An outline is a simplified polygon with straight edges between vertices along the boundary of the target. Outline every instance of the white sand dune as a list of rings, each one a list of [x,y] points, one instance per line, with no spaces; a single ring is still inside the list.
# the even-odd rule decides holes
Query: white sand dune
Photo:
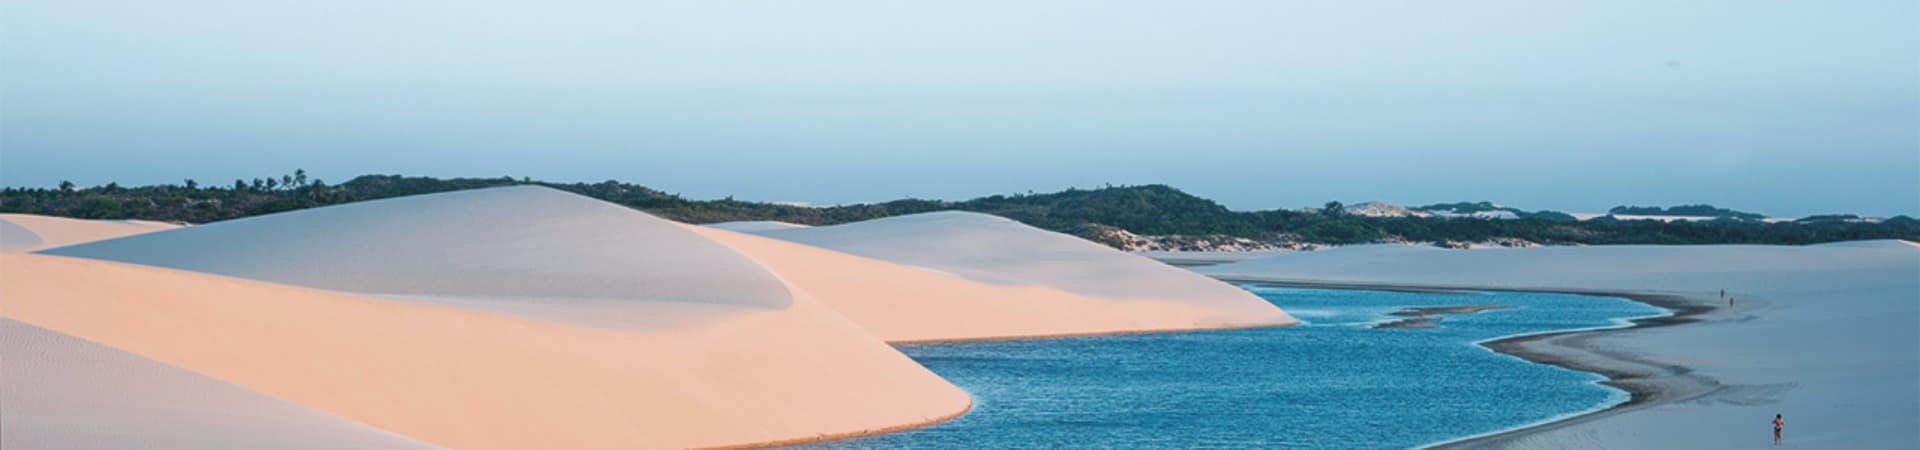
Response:
[[[0,214],[0,251],[9,253],[24,252],[164,230],[179,227],[165,222],[87,220],[22,214]]]
[[[890,347],[884,341],[956,340],[1291,324],[1293,319],[1265,301],[1223,283],[1073,238],[978,214],[938,214],[824,228],[781,228],[778,232],[826,230],[807,239],[833,243],[869,257],[713,228],[673,223],[626,208],[546,188],[512,187],[416,196],[283,213],[46,249],[34,254],[0,254],[0,277],[6,278],[0,312],[20,326],[86,341],[186,379],[276,401],[178,403],[158,394],[120,397],[183,410],[181,431],[230,424],[243,440],[294,419],[333,423],[290,436],[318,443],[399,442],[459,448],[680,448],[800,442],[922,425],[959,415],[972,405],[967,395]],[[66,442],[58,421],[8,420],[0,432],[16,442]],[[221,439],[161,436],[169,427],[132,427],[110,442],[176,442],[182,447],[238,445]],[[69,396],[24,407],[28,417],[101,406]],[[143,391],[136,378],[118,378],[122,390]],[[7,354],[39,352],[42,339]],[[76,369],[72,379],[105,376]],[[154,409],[130,408],[129,418]]]
[[[195,450],[214,448],[333,449],[414,449],[435,447],[353,422],[208,377],[102,345],[0,317],[0,353],[6,356],[0,374],[7,384],[0,392],[0,417],[4,417],[0,446],[9,449],[164,449]]]
[[[1046,286],[1015,286],[983,283],[946,273],[747,234],[695,227],[699,232],[748,255],[775,272],[797,290],[808,293],[890,342],[941,341],[1284,325],[1295,320],[1259,298],[1239,308],[1220,308],[1211,304],[1182,302],[1177,298],[1149,299],[1120,299],[1082,294]]]
[[[802,297],[782,308],[738,307],[737,313],[703,319],[696,325],[661,331],[607,330],[466,309],[355,296],[176,270],[55,256],[8,254],[0,262],[8,283],[0,307],[7,318],[95,342],[424,443],[455,448],[675,448],[724,446],[812,439],[916,425],[964,412],[971,400],[963,393],[832,311]],[[10,412],[3,434],[29,443],[55,438],[61,431],[14,420]],[[220,413],[241,417],[277,414],[237,407]]]
[[[810,227],[809,225],[797,224],[779,221],[732,221],[706,224],[703,226],[719,229],[740,232],[756,232]]]
[[[763,236],[939,272],[989,285],[1013,288],[1045,288],[1120,302],[1155,302],[1210,309],[1219,322],[1285,324],[1294,321],[1267,302],[1239,288],[1183,270],[1071,236],[1038,229],[1007,219],[983,214],[947,211],[894,217],[841,225],[766,231],[755,233]]]
[[[789,303],[787,288],[756,263],[673,222],[620,206],[548,188],[527,186],[486,189],[388,199],[233,220],[127,238],[51,249],[41,253],[142,264],[330,290],[463,305],[555,319],[572,318],[605,324],[609,314],[643,319],[663,307],[698,308],[704,305],[779,307]],[[622,307],[657,302],[682,302],[694,306],[648,305],[638,311]]]
[[[1905,449],[1920,447],[1920,435],[1913,428],[1920,414],[1920,247],[1898,241],[1870,241],[1808,246],[1613,246],[1494,249],[1466,252],[1407,246],[1374,246],[1283,254],[1263,259],[1196,269],[1222,277],[1339,283],[1664,293],[1684,295],[1721,308],[1702,323],[1632,330],[1594,337],[1590,342],[1597,347],[1685,366],[1723,386],[1701,398],[1599,417],[1512,438],[1497,444],[1526,448],[1729,448],[1767,445],[1773,414],[1786,414],[1788,444],[1812,448]],[[1737,299],[1735,308],[1727,311],[1717,292],[1724,288]]]
[[[920,425],[957,415],[970,407],[969,397],[835,311],[793,289],[751,259],[682,225],[564,192],[525,187],[469,191],[368,202],[231,221],[5,257],[0,311],[11,320],[89,341],[339,418],[425,443],[456,448],[684,448],[798,442]],[[3,434],[29,442],[58,438],[60,430],[8,419]],[[274,416],[237,406],[226,414]],[[153,429],[135,429],[127,439],[137,441]]]

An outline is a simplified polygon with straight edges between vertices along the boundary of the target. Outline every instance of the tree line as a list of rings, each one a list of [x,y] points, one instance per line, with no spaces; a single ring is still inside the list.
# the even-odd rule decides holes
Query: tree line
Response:
[[[1562,213],[1527,213],[1516,219],[1369,217],[1346,215],[1337,201],[1319,209],[1238,211],[1165,185],[1115,186],[1035,194],[996,195],[961,201],[905,199],[879,203],[817,207],[723,199],[695,200],[644,186],[616,181],[592,183],[554,183],[514,177],[448,179],[369,174],[336,185],[308,177],[303,169],[288,174],[207,185],[191,179],[175,184],[124,187],[115,183],[85,188],[64,181],[54,188],[0,188],[0,212],[96,219],[132,219],[201,223],[384,198],[509,185],[542,185],[642,210],[669,219],[693,223],[745,220],[774,220],[811,225],[825,225],[949,209],[993,214],[1045,229],[1085,236],[1102,225],[1148,235],[1220,235],[1275,241],[1345,244],[1399,240],[1422,241],[1482,241],[1494,238],[1516,238],[1547,244],[1798,244],[1870,239],[1903,239],[1920,241],[1920,221],[1904,216],[1873,223],[1856,220],[1814,220],[1774,223],[1745,220],[1686,222],[1596,220],[1576,221]],[[1679,208],[1690,213],[1699,208]]]

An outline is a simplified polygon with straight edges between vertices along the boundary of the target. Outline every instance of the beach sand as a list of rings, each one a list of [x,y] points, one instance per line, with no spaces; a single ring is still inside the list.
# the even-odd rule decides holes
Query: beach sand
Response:
[[[1500,351],[1618,377],[1616,384],[1636,394],[1634,400],[1608,411],[1455,444],[1467,448],[1731,448],[1770,444],[1770,420],[1776,412],[1787,416],[1787,444],[1815,448],[1907,449],[1920,445],[1920,370],[1920,249],[1901,241],[1868,241],[1806,246],[1602,246],[1459,251],[1398,245],[1366,246],[1289,254],[1196,270],[1222,278],[1363,287],[1501,289],[1621,295],[1680,311],[1683,317],[1650,320],[1632,329],[1547,335],[1488,343]],[[1737,299],[1732,309],[1717,294],[1721,288]]]

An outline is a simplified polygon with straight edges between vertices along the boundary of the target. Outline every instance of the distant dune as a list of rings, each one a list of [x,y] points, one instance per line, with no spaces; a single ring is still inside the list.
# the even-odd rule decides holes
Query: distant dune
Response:
[[[176,228],[176,225],[161,222],[135,221],[88,220],[20,214],[0,214],[0,252],[28,252],[78,243],[95,241]]]
[[[1915,448],[1920,442],[1911,425],[1920,421],[1920,290],[1920,248],[1901,241],[1884,240],[1801,246],[1720,245],[1706,246],[1611,246],[1490,249],[1466,252],[1400,245],[1363,246],[1284,254],[1196,270],[1228,278],[1367,285],[1591,291],[1685,296],[1707,310],[1700,323],[1596,335],[1581,345],[1669,367],[1641,383],[1659,384],[1667,377],[1703,378],[1686,384],[1709,386],[1704,390],[1661,392],[1652,397],[1659,401],[1685,400],[1619,414],[1592,416],[1545,429],[1470,443],[1466,447],[1576,448],[1733,448],[1767,442],[1768,421],[1778,412],[1788,420],[1787,443],[1814,448]],[[1731,307],[1718,295],[1721,288],[1735,300]]]
[[[939,341],[1282,325],[1294,323],[1292,318],[1258,298],[1244,305],[1231,304],[1232,299],[1215,299],[1232,307],[1218,307],[1214,303],[1188,302],[1177,296],[1154,298],[1115,298],[1072,292],[1051,286],[990,284],[943,272],[757,236],[712,229],[697,230],[754,258],[799,290],[812,295],[889,342]],[[999,246],[999,250],[1015,255],[1023,248]],[[1101,248],[1122,257],[1132,256]]]
[[[980,283],[1009,288],[1046,288],[1116,302],[1158,302],[1213,311],[1212,322],[1288,324],[1294,321],[1267,302],[1242,289],[1196,274],[1071,236],[1035,228],[1008,219],[977,213],[947,211],[894,217],[840,225],[767,231],[756,233],[763,236],[939,272]]]

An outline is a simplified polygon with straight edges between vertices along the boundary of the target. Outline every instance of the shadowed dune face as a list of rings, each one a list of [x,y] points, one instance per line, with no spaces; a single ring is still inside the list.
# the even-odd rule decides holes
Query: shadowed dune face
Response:
[[[1071,236],[1038,229],[1008,219],[977,213],[949,211],[902,216],[831,226],[766,231],[755,233],[763,236],[946,273],[991,285],[1049,287],[1079,294],[1118,300],[1137,299],[1169,300],[1249,313],[1272,310],[1273,306],[1243,290],[1197,274]]]
[[[45,241],[36,233],[30,230],[4,218],[0,218],[0,252],[18,252],[29,251],[42,247]]]
[[[255,217],[47,250],[42,253],[149,265],[355,293],[432,298],[541,301],[665,301],[779,307],[791,302],[785,287],[763,268],[731,250],[688,231],[677,224],[627,208],[544,187],[518,186],[395,198]]]
[[[146,221],[120,221],[88,220],[20,214],[0,214],[0,252],[28,252],[48,248],[121,237],[176,228],[174,224]]]
[[[0,389],[0,415],[5,417],[6,432],[0,434],[0,447],[26,449],[118,449],[195,450],[213,448],[334,449],[426,449],[435,447],[123,351],[6,318],[0,318],[0,353],[5,355],[5,364],[0,364],[0,379],[7,381],[6,389]]]

